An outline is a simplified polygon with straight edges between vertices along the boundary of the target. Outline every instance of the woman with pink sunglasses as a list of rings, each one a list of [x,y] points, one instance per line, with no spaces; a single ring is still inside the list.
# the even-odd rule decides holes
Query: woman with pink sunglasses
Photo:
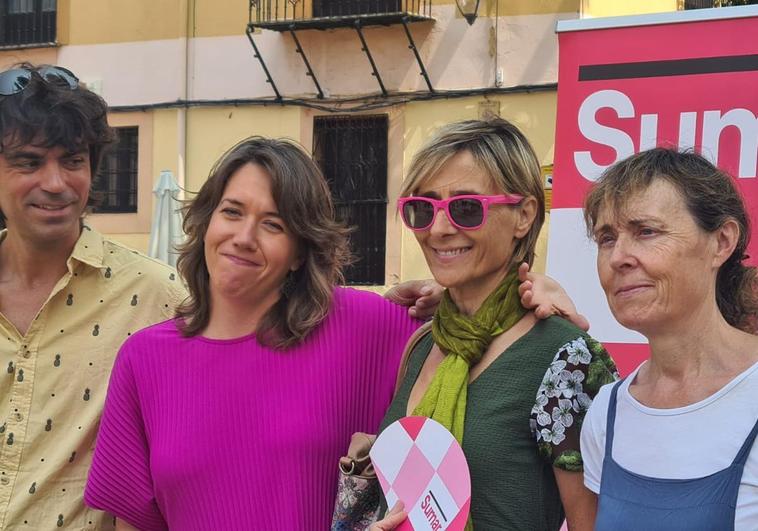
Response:
[[[404,224],[413,231],[436,281],[446,288],[429,334],[411,351],[406,375],[382,423],[382,429],[404,415],[425,415],[445,425],[462,445],[471,472],[472,488],[471,515],[466,529],[545,531],[559,530],[565,515],[571,530],[590,530],[595,519],[596,497],[583,484],[579,436],[582,419],[599,387],[616,379],[615,366],[602,346],[569,322],[556,317],[540,320],[520,305],[518,263],[532,263],[538,235],[544,220],[544,193],[538,159],[524,135],[508,121],[498,119],[486,121],[466,121],[445,126],[413,159],[398,205]],[[406,513],[396,509],[373,529],[392,529],[404,519]]]

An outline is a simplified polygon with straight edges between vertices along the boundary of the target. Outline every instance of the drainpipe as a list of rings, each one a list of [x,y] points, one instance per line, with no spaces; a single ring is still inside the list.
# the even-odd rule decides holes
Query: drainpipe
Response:
[[[186,187],[186,172],[187,134],[187,107],[183,106],[178,109],[177,120],[177,150],[178,154],[177,167],[177,181],[182,190],[181,194],[183,198],[183,191]],[[194,18],[195,0],[186,0],[186,11],[183,68],[184,81],[180,98],[183,102],[189,100],[190,82],[190,73],[189,69],[190,57],[190,39],[192,34],[194,34]]]

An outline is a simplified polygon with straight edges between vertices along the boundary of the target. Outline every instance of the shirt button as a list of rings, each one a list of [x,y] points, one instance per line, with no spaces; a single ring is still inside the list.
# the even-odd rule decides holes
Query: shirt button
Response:
[[[19,422],[23,420],[23,415],[20,413],[16,413],[15,417],[18,422],[19,420]]]
[[[31,352],[27,350],[25,350],[22,355],[25,358],[29,358],[31,356]]]
[[[0,484],[4,485],[8,485],[9,483],[9,478],[4,476],[0,477]]]

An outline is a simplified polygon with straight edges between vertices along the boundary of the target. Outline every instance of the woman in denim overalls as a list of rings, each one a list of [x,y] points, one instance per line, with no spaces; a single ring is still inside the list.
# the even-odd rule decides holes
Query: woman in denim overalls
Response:
[[[625,380],[602,388],[581,428],[586,486],[599,494],[596,531],[758,530],[758,452],[752,448],[758,429],[758,339],[755,335],[756,291],[754,286],[755,268],[744,265],[749,236],[749,224],[743,202],[733,180],[699,155],[658,148],[634,156],[610,168],[592,188],[584,205],[588,229],[598,246],[598,275],[614,317],[623,325],[647,336],[652,356]]]

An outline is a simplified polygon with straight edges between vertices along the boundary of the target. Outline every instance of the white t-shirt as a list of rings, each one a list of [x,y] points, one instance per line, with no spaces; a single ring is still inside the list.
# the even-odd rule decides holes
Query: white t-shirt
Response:
[[[617,408],[612,456],[618,465],[629,471],[649,477],[671,479],[688,479],[706,476],[724,469],[730,465],[758,419],[758,362],[731,381],[716,393],[699,402],[685,407],[670,409],[656,409],[644,406],[630,395],[628,388],[638,373],[639,367],[621,384],[617,394]],[[607,412],[613,384],[608,384],[599,391],[584,420],[581,435],[581,452],[584,464],[584,484],[594,492],[599,494],[605,446]],[[739,489],[735,521],[735,530],[758,530],[758,441],[751,450],[744,469]]]

